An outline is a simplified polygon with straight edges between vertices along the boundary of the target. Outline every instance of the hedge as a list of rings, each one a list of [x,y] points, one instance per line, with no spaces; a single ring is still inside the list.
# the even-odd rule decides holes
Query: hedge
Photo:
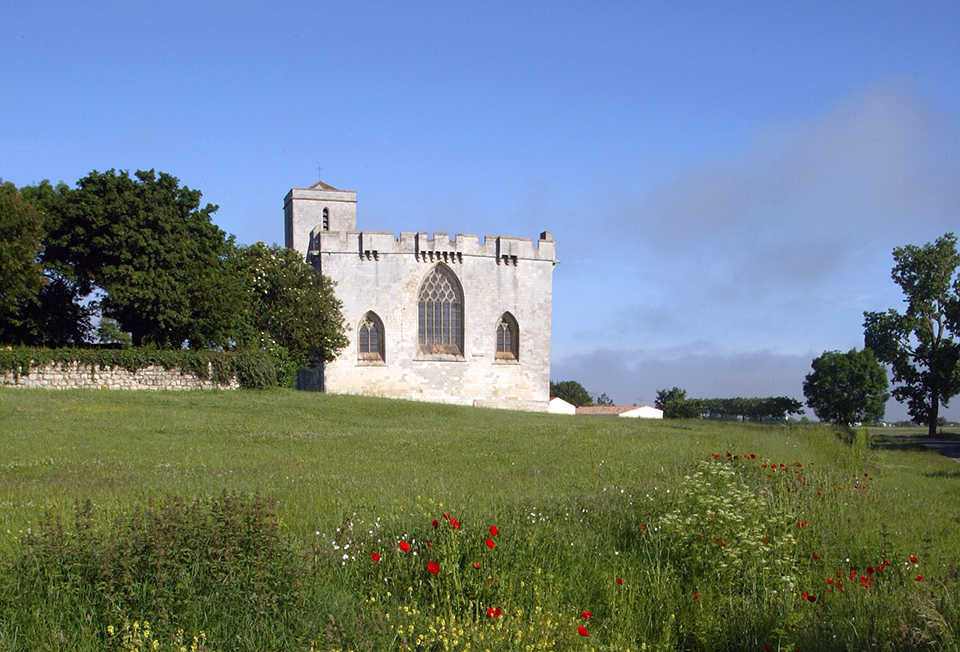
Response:
[[[162,350],[150,347],[118,349],[84,348],[63,348],[57,349],[26,347],[9,347],[0,351],[0,374],[13,373],[15,377],[28,374],[31,369],[56,364],[64,368],[76,363],[98,369],[109,369],[122,368],[132,373],[149,366],[158,366],[167,370],[176,369],[203,379],[211,379],[219,383],[226,383],[235,378],[241,387],[249,389],[264,389],[277,386],[277,371],[275,362],[269,352],[255,349],[226,352],[218,351]]]

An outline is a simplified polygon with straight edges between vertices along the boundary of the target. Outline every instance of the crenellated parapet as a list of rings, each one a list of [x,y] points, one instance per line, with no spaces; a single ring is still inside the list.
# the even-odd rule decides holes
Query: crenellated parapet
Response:
[[[381,256],[398,255],[412,255],[418,260],[425,262],[441,261],[451,263],[463,262],[464,258],[474,257],[495,258],[498,264],[515,265],[524,260],[557,263],[554,237],[546,230],[535,243],[530,238],[486,235],[481,242],[479,235],[457,234],[451,238],[448,233],[438,232],[430,236],[424,232],[401,232],[398,238],[393,232],[373,231],[325,231],[321,229],[315,229],[310,235],[309,258],[327,254],[344,254],[355,255],[364,260],[379,260]]]

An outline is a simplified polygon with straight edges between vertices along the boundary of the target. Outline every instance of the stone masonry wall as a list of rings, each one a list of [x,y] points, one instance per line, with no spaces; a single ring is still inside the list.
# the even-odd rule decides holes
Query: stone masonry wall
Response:
[[[190,374],[183,374],[177,369],[168,370],[161,367],[151,365],[132,373],[122,368],[92,368],[88,365],[77,363],[62,365],[58,363],[50,363],[43,367],[32,368],[28,374],[15,376],[11,371],[0,376],[0,385],[15,387],[57,389],[114,389],[137,390],[182,390],[205,389],[237,389],[239,386],[235,379],[225,384],[218,383],[212,379],[202,379]]]
[[[543,411],[548,409],[551,331],[552,275],[555,262],[553,238],[540,240],[536,248],[526,239],[488,237],[480,243],[476,236],[459,236],[453,241],[441,233],[428,240],[420,234],[404,234],[411,242],[393,239],[392,234],[361,233],[323,233],[312,261],[336,282],[335,293],[340,300],[350,343],[333,361],[324,366],[324,390],[329,392],[372,395],[490,407]],[[418,351],[418,290],[425,276],[437,264],[448,266],[462,285],[464,312],[464,351],[462,357],[424,355]],[[383,322],[386,364],[371,364],[357,358],[358,327],[367,311],[374,311]],[[496,324],[505,311],[511,313],[519,326],[519,360],[496,360]],[[375,238],[382,238],[371,251],[364,246]],[[505,253],[507,243],[513,246],[512,253]],[[347,246],[337,246],[342,239]]]

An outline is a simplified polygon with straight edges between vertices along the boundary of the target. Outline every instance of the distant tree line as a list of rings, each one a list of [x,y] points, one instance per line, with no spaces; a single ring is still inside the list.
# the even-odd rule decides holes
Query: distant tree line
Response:
[[[9,183],[0,183],[0,343],[49,347],[104,345],[148,345],[161,349],[227,350],[248,348],[267,349],[286,362],[287,372],[315,360],[331,360],[346,343],[340,308],[329,279],[317,273],[294,251],[262,243],[242,247],[212,222],[217,205],[200,206],[201,192],[181,185],[176,177],[152,171],[90,172],[72,188],[61,182],[55,186],[46,181],[19,189]]]
[[[795,399],[787,397],[747,398],[687,398],[685,389],[675,388],[658,390],[655,407],[663,410],[665,418],[736,419],[748,421],[783,421],[790,415],[803,413],[803,404]]]

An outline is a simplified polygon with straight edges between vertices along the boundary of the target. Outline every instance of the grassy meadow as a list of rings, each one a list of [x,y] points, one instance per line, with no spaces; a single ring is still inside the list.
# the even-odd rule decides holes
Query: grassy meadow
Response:
[[[960,625],[960,466],[890,429],[846,444],[827,428],[555,416],[287,391],[158,393],[0,389],[0,650],[856,650],[956,649]]]

